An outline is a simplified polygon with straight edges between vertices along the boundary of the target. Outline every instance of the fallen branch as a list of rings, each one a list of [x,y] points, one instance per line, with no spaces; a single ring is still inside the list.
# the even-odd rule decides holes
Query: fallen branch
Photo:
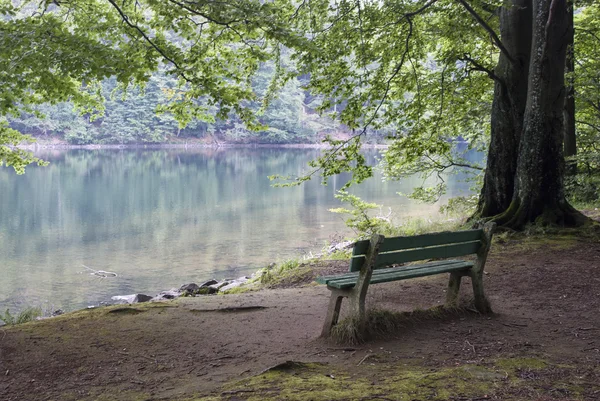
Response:
[[[373,356],[373,353],[369,353],[363,357],[359,362],[357,365],[358,366],[359,366],[367,359],[372,356]]]

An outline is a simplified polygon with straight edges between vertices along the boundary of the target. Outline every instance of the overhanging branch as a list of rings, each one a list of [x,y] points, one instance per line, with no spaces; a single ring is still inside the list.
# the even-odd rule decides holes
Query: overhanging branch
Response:
[[[166,60],[175,66],[179,75],[187,82],[192,82],[192,80],[188,78],[183,70],[180,66],[174,59],[167,55],[165,51],[158,46],[140,27],[130,21],[129,17],[125,13],[114,0],[107,0],[115,9],[119,14],[124,22],[131,28],[137,31],[152,48],[156,51]]]
[[[503,54],[513,63],[516,62],[502,43],[500,39],[496,33],[472,7],[464,0],[457,0],[474,18],[490,35],[493,41]]]

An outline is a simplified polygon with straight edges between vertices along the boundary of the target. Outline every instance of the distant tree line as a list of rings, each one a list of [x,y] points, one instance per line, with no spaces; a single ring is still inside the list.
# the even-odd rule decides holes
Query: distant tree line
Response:
[[[211,144],[226,143],[261,143],[266,144],[319,143],[328,135],[342,135],[349,133],[347,128],[326,114],[315,111],[321,104],[320,100],[303,89],[301,80],[297,78],[288,79],[269,102],[252,102],[249,107],[258,117],[258,122],[263,126],[252,131],[234,112],[226,119],[216,118],[216,107],[207,106],[208,112],[200,118],[191,119],[184,125],[177,121],[166,106],[176,94],[177,83],[176,78],[159,72],[151,77],[143,88],[122,89],[113,77],[102,82],[101,94],[104,99],[104,109],[101,114],[83,113],[68,102],[53,104],[48,103],[36,106],[34,112],[25,113],[9,119],[11,127],[21,132],[40,138],[58,138],[74,145],[101,144],[127,144],[160,143],[183,141],[188,138],[201,139]],[[275,73],[274,63],[266,63],[253,78],[253,89],[264,98]],[[372,130],[370,138],[373,142],[384,140],[387,130]]]

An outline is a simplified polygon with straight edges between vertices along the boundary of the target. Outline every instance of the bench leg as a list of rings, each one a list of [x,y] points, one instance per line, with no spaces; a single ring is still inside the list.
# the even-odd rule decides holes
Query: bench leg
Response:
[[[330,336],[331,332],[333,326],[337,324],[343,298],[349,295],[349,291],[342,291],[335,289],[329,288],[332,292],[327,313],[322,331],[321,336],[326,338]]]
[[[459,272],[451,272],[450,275],[447,292],[446,307],[457,307],[458,305],[460,287],[463,274]]]
[[[475,307],[480,313],[485,314],[492,313],[491,308],[487,299],[484,293],[483,283],[483,279],[482,275],[475,272],[473,272],[470,275],[472,283],[474,296],[474,301]]]

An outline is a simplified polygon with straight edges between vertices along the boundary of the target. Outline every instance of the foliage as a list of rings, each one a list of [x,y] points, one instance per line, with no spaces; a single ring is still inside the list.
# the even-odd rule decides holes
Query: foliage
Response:
[[[31,163],[36,163],[39,165],[45,165],[46,163],[33,155],[33,154],[22,149],[17,148],[17,145],[21,144],[24,142],[35,142],[32,138],[26,135],[23,135],[17,131],[9,127],[5,121],[0,120],[0,167],[5,165],[14,169],[17,174],[23,174],[25,166]]]
[[[590,203],[597,202],[600,198],[600,149],[598,145],[600,141],[600,93],[598,89],[600,85],[600,60],[597,56],[596,52],[600,43],[600,4],[592,3],[583,8],[575,16],[575,22],[577,26],[575,33],[575,57],[576,61],[574,75],[569,78],[575,86],[577,145],[577,156],[567,162],[577,167],[577,174],[566,178],[566,190],[571,200],[577,203]]]
[[[28,307],[17,315],[12,315],[7,308],[4,314],[0,313],[0,321],[7,325],[16,325],[29,322],[35,320],[42,315],[42,310],[38,307]]]
[[[470,149],[482,149],[486,146],[493,82],[488,79],[485,68],[493,66],[497,56],[487,34],[475,25],[466,11],[445,1],[432,1],[422,4],[401,1],[395,2],[311,1],[299,7],[298,29],[305,31],[314,46],[297,51],[299,73],[311,74],[307,87],[311,93],[324,97],[318,110],[331,112],[344,124],[355,131],[350,139],[342,140],[326,140],[331,147],[310,166],[322,172],[324,178],[346,171],[353,172],[349,184],[361,182],[372,175],[372,170],[360,156],[360,149],[368,129],[388,130],[392,141],[384,159],[384,170],[390,179],[400,179],[416,171],[423,173],[440,172],[462,163],[452,151],[454,141],[465,140]],[[312,172],[300,177],[272,177],[290,185],[300,184],[313,176]],[[492,2],[490,8],[500,5]]]
[[[475,210],[477,206],[478,200],[478,195],[471,195],[469,196],[462,196],[450,198],[446,204],[440,207],[440,212],[449,216],[462,217],[468,216],[472,215]]]
[[[330,209],[331,212],[340,214],[349,215],[349,217],[345,222],[348,227],[354,230],[357,235],[361,237],[370,236],[376,233],[386,235],[394,231],[394,227],[391,222],[389,216],[381,216],[381,205],[365,202],[357,196],[351,194],[344,190],[339,190],[335,196],[338,199],[342,202],[349,203],[352,209],[344,208],[338,208]],[[380,213],[378,216],[371,216],[368,212],[379,209]]]
[[[597,204],[600,199],[600,152],[583,152],[573,159],[577,164],[577,174],[567,176],[565,180],[565,188],[570,200],[576,204]]]

